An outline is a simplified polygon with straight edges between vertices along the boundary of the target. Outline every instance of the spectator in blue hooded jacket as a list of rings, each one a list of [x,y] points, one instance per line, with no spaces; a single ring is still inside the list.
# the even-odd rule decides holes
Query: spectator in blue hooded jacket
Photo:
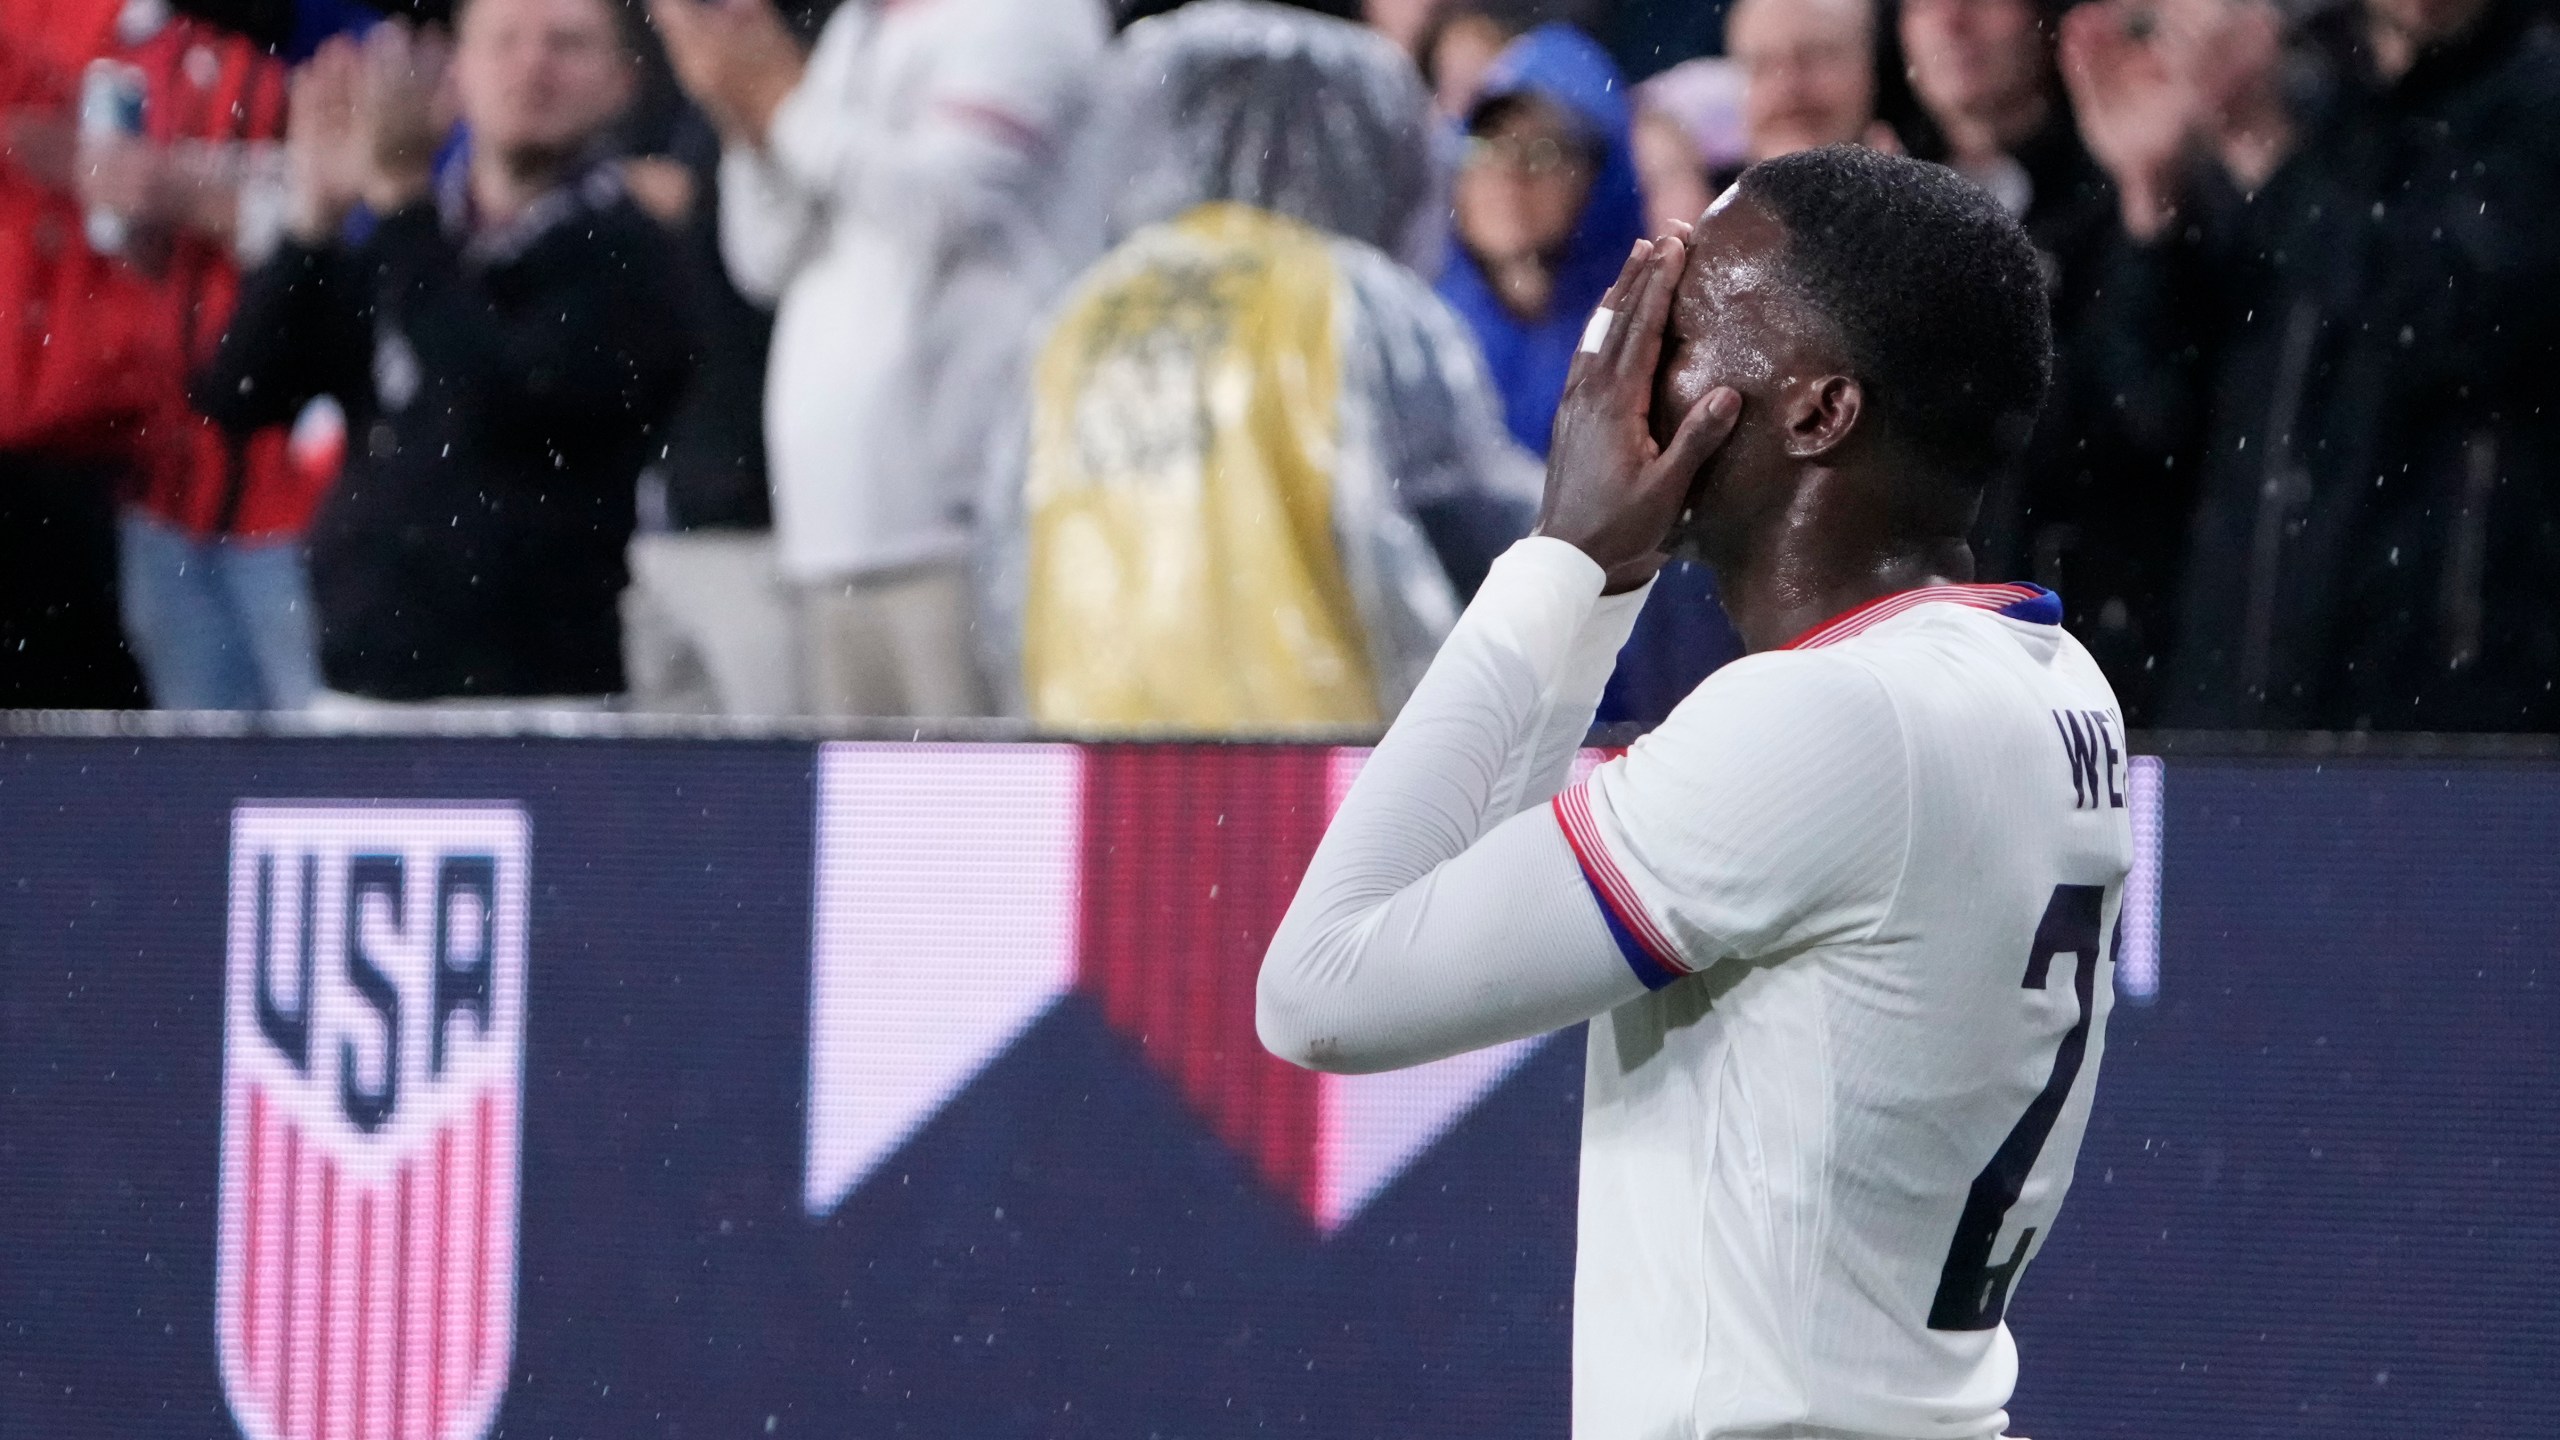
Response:
[[[1455,224],[1438,291],[1474,330],[1501,396],[1508,428],[1521,444],[1543,457],[1565,380],[1586,321],[1645,227],[1625,81],[1600,45],[1569,25],[1548,24],[1520,36],[1497,57],[1466,117],[1467,153],[1453,192]],[[1703,567],[1681,563],[1664,569],[1599,710],[1603,722],[1658,722],[1704,675],[1741,652]]]
[[[1586,320],[1644,230],[1642,202],[1630,142],[1631,119],[1624,81],[1600,45],[1570,26],[1550,23],[1521,36],[1499,55],[1466,116],[1467,150],[1453,193],[1455,225],[1438,289],[1476,334],[1503,400],[1507,426],[1522,445],[1543,456],[1570,363]]]

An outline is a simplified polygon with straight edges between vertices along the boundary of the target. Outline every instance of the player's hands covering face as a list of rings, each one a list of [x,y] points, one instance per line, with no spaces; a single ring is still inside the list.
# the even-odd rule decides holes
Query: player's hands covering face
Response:
[[[1649,420],[1668,316],[1686,264],[1686,246],[1677,235],[1639,243],[1601,303],[1613,316],[1595,351],[1586,347],[1571,369],[1552,434],[1545,493],[1535,532],[1571,543],[1607,570],[1606,593],[1623,593],[1646,584],[1666,561],[1670,532],[1684,509],[1699,470],[1734,431],[1743,404],[1740,392],[1722,385],[1709,390],[1682,420],[1667,445],[1657,445]]]

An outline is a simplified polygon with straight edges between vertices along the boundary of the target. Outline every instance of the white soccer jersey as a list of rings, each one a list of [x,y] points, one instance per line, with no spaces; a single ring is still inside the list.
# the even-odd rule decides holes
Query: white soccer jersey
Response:
[[[2058,625],[2058,602],[2024,586],[1910,591],[1843,618],[1789,649],[1746,659],[1710,678],[1655,732],[1554,805],[1629,962],[1660,988],[1592,1022],[1588,1046],[1576,1301],[1575,1434],[1596,1437],[1848,1434],[1956,1440],[1999,1434],[2018,1363],[2001,1315],[2019,1273],[2052,1227],[2080,1145],[2104,1041],[2114,923],[2131,852],[2120,714],[2098,667]]]
[[[2032,586],[1952,586],[1896,594],[1711,676],[1660,728],[1578,787],[1556,793],[1644,594],[1603,598],[1601,568],[1563,542],[1531,538],[1504,555],[1341,807],[1276,937],[1262,975],[1258,1024],[1274,1052],[1325,1070],[1392,1069],[1589,1018],[1574,1365],[1575,1440],[1978,1440],[2001,1433],[2018,1361],[2001,1316],[2022,1270],[2052,1226],[2085,1128],[2111,994],[2111,934],[2131,853],[2121,718],[2097,666],[2059,626],[2059,601]]]

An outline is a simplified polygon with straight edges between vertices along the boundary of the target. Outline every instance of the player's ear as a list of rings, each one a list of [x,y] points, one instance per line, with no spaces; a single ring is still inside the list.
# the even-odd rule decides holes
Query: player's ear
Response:
[[[1834,374],[1811,377],[1789,387],[1782,411],[1784,448],[1791,459],[1816,460],[1836,450],[1852,433],[1862,413],[1863,393],[1859,382],[1848,376]]]

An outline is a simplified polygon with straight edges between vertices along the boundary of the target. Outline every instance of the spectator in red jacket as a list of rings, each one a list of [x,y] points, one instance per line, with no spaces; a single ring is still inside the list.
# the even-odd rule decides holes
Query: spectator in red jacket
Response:
[[[0,366],[0,549],[16,560],[0,585],[0,624],[28,643],[0,688],[14,704],[125,704],[135,699],[114,631],[119,570],[124,637],[156,703],[173,708],[293,708],[316,687],[311,610],[297,544],[327,473],[292,461],[281,427],[234,438],[194,414],[184,392],[188,366],[208,357],[230,313],[240,259],[256,260],[279,235],[284,68],[246,38],[153,4],[76,0],[53,8],[16,7],[0,25],[14,163],[0,190],[7,240],[0,241],[0,310],[17,318],[22,341]],[[127,138],[77,134],[74,120],[85,73],[114,66],[140,93],[140,133]],[[120,565],[110,527],[115,499],[124,501]]]
[[[139,677],[124,651],[115,612],[114,494],[132,438],[151,406],[149,375],[164,365],[154,285],[139,273],[91,252],[82,241],[82,215],[70,192],[74,167],[74,108],[84,64],[117,49],[115,0],[62,0],[58,4],[0,6],[0,254],[0,706],[122,706],[140,699]]]

